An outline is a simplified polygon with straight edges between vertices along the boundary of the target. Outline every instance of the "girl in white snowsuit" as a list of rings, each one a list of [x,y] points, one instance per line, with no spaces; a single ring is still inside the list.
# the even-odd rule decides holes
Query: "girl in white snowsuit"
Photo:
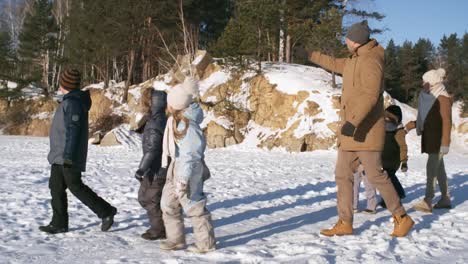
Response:
[[[206,146],[205,138],[200,125],[203,120],[203,112],[198,103],[193,102],[193,91],[198,89],[198,83],[188,77],[183,84],[175,87],[168,93],[168,110],[172,115],[168,120],[164,135],[162,165],[161,174],[167,174],[166,183],[163,190],[161,205],[167,239],[161,243],[161,250],[178,250],[186,247],[182,209],[186,215],[191,218],[195,240],[195,245],[188,247],[189,251],[200,253],[204,253],[215,250],[215,237],[210,213],[206,207],[207,199],[203,191],[204,182],[209,176],[209,171],[204,162],[204,153]]]

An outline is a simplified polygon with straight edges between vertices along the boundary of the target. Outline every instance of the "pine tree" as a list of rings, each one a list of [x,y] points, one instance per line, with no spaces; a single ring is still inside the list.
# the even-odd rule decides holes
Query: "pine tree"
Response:
[[[402,71],[401,80],[401,88],[402,94],[398,98],[401,102],[408,103],[413,102],[419,89],[421,85],[421,77],[419,73],[419,66],[413,50],[413,46],[411,42],[405,41],[399,51],[399,55],[400,63]]]
[[[269,57],[269,54],[276,53],[277,49],[275,45],[278,39],[277,35],[279,31],[279,14],[277,1],[271,0],[262,0],[258,1],[244,0],[235,1],[234,17],[229,22],[225,31],[218,40],[215,48],[216,54],[239,57],[246,57],[257,61],[257,70],[261,72],[261,61]],[[237,53],[234,46],[237,41]],[[242,63],[242,59],[236,61]]]
[[[193,29],[197,34],[197,42],[201,49],[207,49],[220,37],[230,19],[233,9],[233,2],[230,0],[212,0],[208,1],[204,0],[184,0],[184,11],[186,19]]]
[[[14,55],[13,54],[11,39],[9,33],[4,31],[0,31],[0,81],[5,80],[12,80],[12,71]]]
[[[307,43],[307,50],[319,50],[326,54],[335,57],[344,57],[347,51],[342,41],[344,34],[344,30],[342,26],[342,22],[344,14],[342,10],[336,8],[332,8],[320,16],[320,23],[312,27],[310,34],[306,39]],[[335,74],[333,71],[332,76],[332,86],[336,88]]]
[[[463,72],[462,52],[462,48],[461,41],[458,39],[457,34],[452,34],[448,37],[444,36],[441,41],[439,48],[440,55],[441,55],[445,63],[444,67],[445,67],[447,74],[446,80],[446,84],[447,89],[450,93],[454,95],[455,99],[461,98],[463,93],[463,81],[464,77]]]
[[[21,64],[21,70],[24,74],[23,79],[28,82],[40,82],[46,94],[50,85],[50,81],[49,69],[51,60],[53,59],[51,55],[56,47],[56,27],[53,19],[51,10],[52,6],[48,0],[38,0],[33,3],[31,13],[26,16],[22,30],[19,36],[19,48],[18,53]]]
[[[461,53],[462,61],[463,77],[462,84],[463,90],[461,96],[462,96],[463,104],[463,112],[465,116],[468,116],[468,33],[465,33],[462,40]]]
[[[435,49],[432,43],[429,39],[424,39],[420,38],[415,44],[413,48],[416,59],[419,66],[418,72],[421,76],[426,72],[431,69],[434,68],[433,63],[435,56]]]
[[[402,69],[398,55],[399,53],[399,49],[394,42],[392,38],[389,42],[385,51],[385,66],[384,79],[385,89],[392,97],[400,99],[402,98],[401,83]]]

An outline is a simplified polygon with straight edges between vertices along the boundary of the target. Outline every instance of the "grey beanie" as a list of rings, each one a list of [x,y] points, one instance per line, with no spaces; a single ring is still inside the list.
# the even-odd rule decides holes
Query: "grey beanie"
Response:
[[[370,38],[370,28],[369,28],[367,20],[361,21],[363,22],[353,24],[349,29],[346,37],[351,40],[359,44],[364,44],[368,42]]]

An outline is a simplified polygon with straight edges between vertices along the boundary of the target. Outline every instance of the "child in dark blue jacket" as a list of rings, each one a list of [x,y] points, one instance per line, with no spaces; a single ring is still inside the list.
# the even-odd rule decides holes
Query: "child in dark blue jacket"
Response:
[[[158,177],[157,174],[161,166],[162,146],[163,137],[167,119],[165,111],[167,103],[166,100],[166,93],[162,91],[151,90],[150,94],[151,98],[146,101],[150,101],[151,115],[144,128],[142,144],[143,146],[143,156],[135,176],[141,183],[138,194],[138,200],[141,205],[147,212],[150,224],[150,228],[140,236],[147,240],[155,240],[165,238],[165,231],[160,204],[163,189],[165,182],[165,177]]]
[[[118,210],[100,197],[86,185],[82,182],[82,174],[86,169],[86,164],[88,149],[88,113],[92,104],[89,91],[80,91],[81,78],[78,70],[66,70],[61,74],[59,90],[64,96],[54,115],[49,135],[50,143],[50,150],[48,156],[48,160],[51,165],[51,174],[49,180],[49,186],[52,198],[51,203],[53,213],[51,222],[47,225],[38,227],[42,231],[51,234],[68,232],[68,226],[69,222],[67,196],[66,190],[69,189],[71,193],[93,211],[102,220],[101,231],[108,231],[114,223],[114,217]]]

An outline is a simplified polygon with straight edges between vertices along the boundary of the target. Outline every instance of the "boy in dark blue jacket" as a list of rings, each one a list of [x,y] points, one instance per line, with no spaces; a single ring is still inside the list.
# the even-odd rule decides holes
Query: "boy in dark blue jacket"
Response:
[[[52,219],[49,225],[38,227],[41,231],[52,234],[67,232],[68,228],[67,194],[66,189],[68,188],[72,193],[75,196],[95,213],[102,220],[101,231],[108,231],[112,226],[117,209],[96,194],[86,185],[82,181],[81,172],[85,172],[88,147],[88,112],[91,107],[91,100],[89,91],[84,92],[80,90],[80,73],[76,70],[67,70],[62,75],[60,79],[60,91],[64,96],[62,101],[55,112],[50,131],[50,151],[48,155],[48,160],[51,165],[51,175],[49,181],[49,186],[52,198],[51,203],[53,211]]]
[[[144,128],[142,144],[143,146],[143,156],[135,176],[141,183],[138,195],[138,200],[141,206],[146,209],[150,224],[150,228],[140,236],[144,239],[153,240],[162,239],[166,237],[160,204],[163,188],[166,180],[165,175],[158,175],[158,172],[161,167],[162,149],[163,136],[167,121],[166,112],[167,101],[165,92],[161,91],[151,90],[149,95],[150,97],[145,100],[150,102],[151,115]]]

